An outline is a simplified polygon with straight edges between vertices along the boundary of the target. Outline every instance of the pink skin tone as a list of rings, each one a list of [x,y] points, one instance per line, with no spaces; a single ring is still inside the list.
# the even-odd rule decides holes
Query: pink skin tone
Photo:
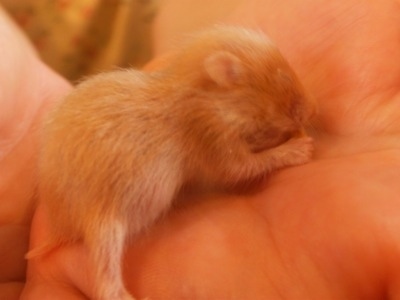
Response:
[[[35,169],[38,139],[35,131],[52,104],[71,90],[68,83],[42,63],[28,41],[0,8],[0,41],[4,46],[1,51],[0,70],[1,89],[0,94],[0,255],[1,259],[0,278],[0,299],[17,299],[24,285],[26,273],[26,261],[23,257],[28,248],[28,243],[33,207],[33,195],[36,182]]]
[[[233,23],[253,24],[259,26],[273,38],[304,81],[307,89],[314,95],[320,107],[320,133],[315,137],[316,157],[313,162],[299,167],[282,170],[267,182],[259,193],[249,196],[232,196],[185,199],[185,204],[177,208],[128,250],[125,259],[125,275],[128,289],[140,298],[163,299],[321,299],[400,299],[399,281],[400,241],[399,237],[400,223],[399,186],[400,166],[399,139],[400,125],[398,89],[400,78],[400,47],[398,40],[400,27],[398,23],[399,3],[393,0],[375,1],[348,0],[340,2],[316,0],[286,2],[242,1],[235,12],[226,17]],[[61,248],[46,260],[34,262],[28,266],[27,280],[22,299],[65,299],[88,299],[91,284],[86,248],[78,246]],[[31,233],[32,244],[37,245],[48,237],[48,222],[40,207],[36,212]],[[55,95],[61,81],[53,74],[45,71],[48,78],[47,93]],[[9,184],[21,182],[22,178],[15,176]],[[159,54],[169,47],[158,44]],[[36,62],[36,69],[29,68],[30,72],[42,70]],[[23,166],[17,164],[13,170],[24,170]],[[35,82],[37,76],[30,75],[30,82]],[[24,178],[34,179],[32,174]],[[171,32],[171,37],[180,33]]]

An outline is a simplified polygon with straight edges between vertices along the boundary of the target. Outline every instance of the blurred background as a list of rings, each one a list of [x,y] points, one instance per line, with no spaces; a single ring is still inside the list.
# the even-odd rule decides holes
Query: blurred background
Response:
[[[0,0],[1,4],[15,21],[25,32],[38,51],[44,61],[63,76],[73,82],[79,81],[81,77],[117,67],[129,67],[140,68],[154,56],[166,52],[178,39],[195,30],[219,22],[237,8],[238,4],[246,0],[94,0]]]
[[[159,0],[39,0],[0,0],[1,4],[16,22],[26,33],[39,52],[43,60],[58,72],[68,79],[74,81],[85,75],[98,72],[113,66],[128,66],[139,67],[149,60],[152,54],[151,45],[151,27],[157,11]]]

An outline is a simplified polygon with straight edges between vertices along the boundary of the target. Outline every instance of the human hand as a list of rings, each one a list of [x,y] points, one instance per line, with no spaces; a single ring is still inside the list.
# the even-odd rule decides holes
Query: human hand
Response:
[[[69,85],[45,66],[40,60],[27,40],[0,8],[0,40],[1,46],[0,75],[0,211],[0,299],[18,299],[24,283],[26,268],[24,255],[27,250],[33,207],[33,200],[35,185],[35,171],[38,137],[36,132],[44,114],[57,99],[69,89]]]
[[[285,1],[243,0],[226,20],[230,23],[258,26],[271,36],[288,59],[320,106],[318,132],[315,138],[316,148],[315,159],[309,164],[285,169],[271,176],[260,192],[245,196],[189,196],[175,209],[128,248],[124,264],[127,285],[136,297],[156,299],[399,299],[400,217],[399,187],[400,169],[400,120],[399,116],[400,50],[399,4],[395,0],[371,1],[351,0],[338,2],[325,0]],[[22,299],[90,299],[90,268],[87,264],[85,249],[80,244],[58,249],[43,259],[30,262],[27,285]],[[37,244],[46,239],[48,228],[46,217],[39,208],[32,234],[32,243]]]

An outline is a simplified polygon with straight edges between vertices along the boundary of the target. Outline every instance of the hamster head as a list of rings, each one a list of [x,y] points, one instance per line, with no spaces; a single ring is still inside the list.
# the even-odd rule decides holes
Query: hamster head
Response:
[[[306,94],[296,75],[280,52],[264,34],[240,28],[220,26],[201,34],[189,44],[186,50],[180,57],[181,72],[186,73],[186,79],[199,86],[201,91],[208,94],[216,115],[227,129],[238,133],[243,140],[247,143],[253,152],[258,152],[279,145],[292,137],[302,135],[304,126],[313,114],[315,110],[315,105]]]

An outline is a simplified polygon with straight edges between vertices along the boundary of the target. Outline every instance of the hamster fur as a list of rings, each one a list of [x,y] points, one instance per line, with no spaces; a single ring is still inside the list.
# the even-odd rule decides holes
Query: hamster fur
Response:
[[[184,184],[204,180],[223,186],[231,186],[269,173],[279,168],[306,163],[312,158],[313,140],[305,135],[303,128],[314,112],[314,103],[309,99],[294,72],[275,46],[263,33],[237,27],[217,26],[194,35],[180,48],[163,69],[148,73],[130,69],[111,72],[97,75],[80,84],[51,114],[45,125],[39,169],[39,195],[52,224],[52,238],[48,245],[34,249],[27,254],[28,258],[40,256],[60,244],[82,242],[87,246],[94,266],[95,300],[134,299],[124,287],[121,268],[123,254],[126,241],[136,236],[169,209],[176,194]]]

